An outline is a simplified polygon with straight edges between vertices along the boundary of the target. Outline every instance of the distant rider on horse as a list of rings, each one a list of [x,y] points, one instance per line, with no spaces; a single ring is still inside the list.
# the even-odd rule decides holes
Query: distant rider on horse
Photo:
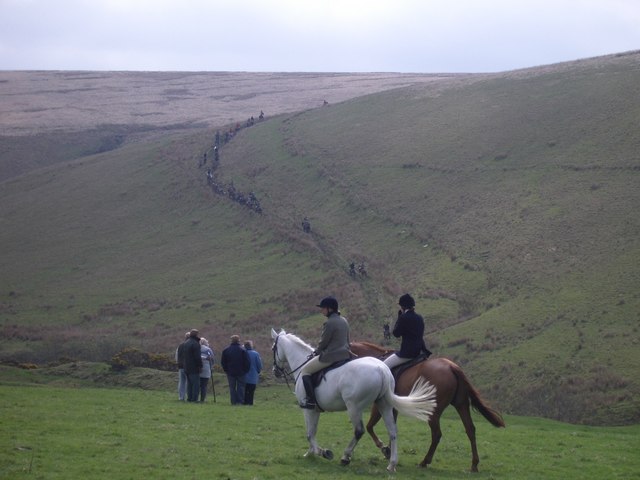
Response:
[[[311,358],[304,366],[301,370],[302,381],[305,389],[306,395],[304,403],[300,405],[301,408],[314,409],[316,406],[315,394],[311,375],[339,361],[350,359],[350,350],[349,325],[346,319],[342,317],[338,309],[338,301],[333,297],[327,297],[322,299],[317,307],[321,308],[323,315],[328,318],[323,327],[320,341]]]
[[[400,310],[392,332],[396,338],[402,337],[401,346],[399,351],[390,355],[384,362],[391,369],[404,363],[408,362],[424,353],[428,356],[432,353],[427,348],[423,338],[424,332],[424,318],[415,312],[415,300],[408,294],[404,294],[399,299]]]

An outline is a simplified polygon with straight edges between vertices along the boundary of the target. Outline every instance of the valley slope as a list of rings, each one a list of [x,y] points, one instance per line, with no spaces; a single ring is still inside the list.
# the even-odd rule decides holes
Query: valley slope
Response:
[[[503,411],[597,424],[633,423],[639,421],[640,217],[640,131],[640,53],[631,53],[515,72],[412,85],[295,113],[284,113],[243,129],[220,148],[220,162],[212,166],[214,134],[228,126],[162,130],[162,134],[64,161],[5,180],[0,191],[0,270],[0,352],[4,358],[28,360],[66,356],[103,360],[125,345],[170,353],[186,328],[197,325],[220,352],[232,332],[255,339],[264,357],[269,359],[269,328],[283,327],[314,343],[323,321],[314,306],[323,295],[335,294],[351,324],[353,339],[381,342],[382,324],[394,321],[398,294],[412,292],[427,323],[427,342],[434,353],[456,359],[488,399]],[[217,185],[256,195],[264,212],[260,215],[207,187],[204,172],[211,166]],[[349,263],[365,264],[368,276],[349,276]],[[301,231],[302,218],[310,219],[311,233]],[[204,151],[210,160],[201,166]]]

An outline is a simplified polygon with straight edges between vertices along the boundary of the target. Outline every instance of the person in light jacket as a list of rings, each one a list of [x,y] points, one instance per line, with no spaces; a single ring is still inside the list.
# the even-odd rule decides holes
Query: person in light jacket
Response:
[[[214,352],[209,346],[208,340],[204,337],[200,339],[201,357],[203,365],[202,371],[200,373],[200,402],[204,402],[207,394],[207,388],[209,380],[212,376],[212,368],[214,364]]]
[[[244,347],[248,354],[250,359],[250,366],[249,370],[245,376],[245,388],[244,405],[254,405],[254,395],[259,379],[259,374],[263,367],[260,355],[254,348],[253,342],[249,340],[244,342]]]

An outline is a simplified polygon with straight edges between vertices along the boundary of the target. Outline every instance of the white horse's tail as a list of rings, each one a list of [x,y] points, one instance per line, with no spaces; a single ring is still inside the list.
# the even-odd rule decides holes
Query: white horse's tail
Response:
[[[436,407],[436,387],[432,385],[427,381],[420,377],[415,383],[409,395],[407,396],[399,396],[391,392],[388,398],[393,406],[399,413],[428,422],[432,414]]]

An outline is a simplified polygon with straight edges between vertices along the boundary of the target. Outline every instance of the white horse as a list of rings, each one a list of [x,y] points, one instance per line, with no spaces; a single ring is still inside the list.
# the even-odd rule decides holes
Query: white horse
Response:
[[[390,462],[386,470],[394,472],[398,463],[397,444],[397,427],[394,419],[393,408],[405,415],[428,421],[436,406],[435,395],[435,388],[421,379],[416,382],[409,396],[401,397],[394,394],[395,382],[390,370],[381,360],[371,357],[364,357],[351,361],[340,367],[327,372],[323,381],[316,389],[316,399],[318,407],[314,409],[303,409],[305,418],[308,439],[310,446],[305,456],[313,454],[329,459],[333,458],[333,452],[320,448],[315,437],[321,411],[347,411],[354,430],[354,436],[344,452],[341,462],[344,466],[350,463],[352,452],[365,431],[362,419],[362,412],[375,403],[381,414],[389,435]],[[300,376],[300,369],[306,362],[314,349],[295,335],[282,331],[278,333],[272,329],[274,364],[273,370],[276,376],[296,374],[295,392],[299,403],[303,402],[305,391]],[[290,373],[284,370],[285,363],[289,363]]]

